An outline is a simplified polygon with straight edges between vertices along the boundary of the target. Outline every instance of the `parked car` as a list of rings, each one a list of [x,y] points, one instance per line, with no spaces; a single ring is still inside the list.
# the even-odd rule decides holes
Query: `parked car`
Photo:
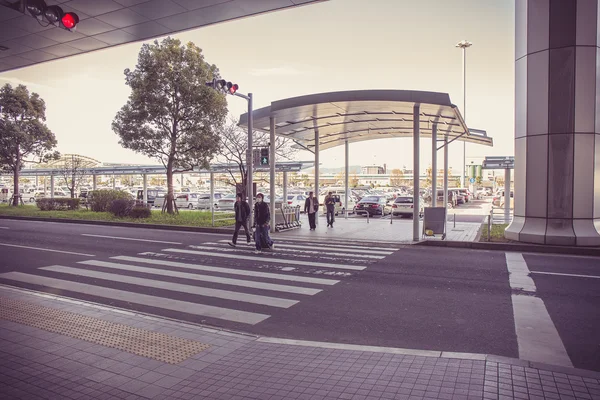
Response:
[[[178,208],[184,208],[193,209],[198,207],[198,193],[183,193],[176,196],[175,202]]]
[[[301,212],[303,212],[305,203],[307,197],[302,194],[294,194],[290,195],[287,195],[287,205],[295,207],[300,205]]]
[[[211,209],[210,193],[200,193],[202,194],[198,194],[198,203],[197,208],[200,209]],[[217,208],[218,201],[226,195],[222,193],[214,193],[213,202],[213,207]]]
[[[370,215],[368,216],[380,215],[384,216],[391,213],[392,207],[388,204],[387,197],[382,195],[370,195],[366,196],[356,204],[355,210],[356,214],[361,215]]]
[[[455,192],[449,188],[448,193],[448,208],[452,208],[457,206],[457,200]],[[444,197],[443,192],[444,194],[443,189],[437,191],[437,200],[438,204],[444,205],[443,204]]]
[[[70,194],[64,191],[60,190],[54,190],[53,196],[52,197],[52,192],[48,191],[46,193],[42,192],[37,193],[35,196],[36,199],[41,198],[52,198],[50,197],[57,198],[71,198]]]
[[[414,212],[414,201],[413,197],[407,196],[401,196],[396,198],[392,204],[392,214],[395,216],[413,216]],[[419,203],[419,216],[423,216],[424,206],[424,202],[421,200]]]
[[[221,211],[234,211],[234,205],[236,201],[236,194],[229,194],[219,199],[215,208],[216,210]]]
[[[502,189],[502,191],[498,191],[494,197],[492,202],[493,206],[502,207],[504,207],[505,201],[505,193]],[[511,202],[510,207],[514,209],[514,193],[512,190],[510,193]]]
[[[448,190],[452,191],[455,197],[456,201],[456,205],[465,204],[465,198],[458,189],[454,188],[455,189],[450,189]]]
[[[147,189],[147,201],[150,206],[154,205],[155,199],[161,195],[162,195],[162,197],[166,196],[167,192],[167,191],[158,190],[154,189]],[[144,193],[143,188],[142,190],[138,190],[137,195],[137,200],[143,201],[144,197],[143,195]]]
[[[471,200],[471,191],[470,193],[469,189],[464,188],[461,188],[457,190],[459,191],[459,192],[464,198],[464,202],[467,203]]]

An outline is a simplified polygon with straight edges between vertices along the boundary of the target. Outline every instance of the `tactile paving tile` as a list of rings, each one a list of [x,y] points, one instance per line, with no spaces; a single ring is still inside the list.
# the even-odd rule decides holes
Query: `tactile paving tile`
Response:
[[[14,299],[0,297],[0,318],[14,322],[98,344],[172,364],[177,364],[210,347],[210,345],[191,340],[129,326],[79,314],[47,307]]]

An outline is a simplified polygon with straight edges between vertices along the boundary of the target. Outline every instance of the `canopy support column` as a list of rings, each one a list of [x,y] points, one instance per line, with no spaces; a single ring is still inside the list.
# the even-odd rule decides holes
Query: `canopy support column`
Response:
[[[54,199],[54,175],[51,175],[50,184],[50,192],[51,190],[50,197],[52,199]]]
[[[443,197],[444,207],[446,210],[445,214],[447,219],[448,210],[447,212],[448,204],[448,182],[449,160],[448,141],[448,137],[449,136],[445,135],[444,140],[444,168],[443,191]]]
[[[437,204],[437,169],[438,171],[437,164],[437,124],[433,124],[432,129],[432,195],[431,206],[436,208]]]
[[[94,174],[92,176],[92,186],[93,190],[97,190],[97,176],[98,175]]]
[[[420,226],[419,222],[420,196],[420,151],[420,105],[415,103],[413,110],[413,164],[413,203],[414,207],[413,216],[413,241],[419,241],[419,230]]]
[[[345,143],[345,182],[344,181],[345,189],[344,208],[345,210],[345,218],[347,219],[349,211],[348,209],[349,193],[349,142],[346,138]]]
[[[315,159],[315,183],[314,196],[319,203],[319,197],[319,146],[320,148],[319,141],[319,134],[317,130],[315,130],[315,147],[314,151]],[[318,212],[315,218],[315,224],[318,225],[319,223]]]
[[[269,157],[270,177],[270,207],[271,215],[270,232],[273,233],[275,232],[275,219],[276,215],[275,204],[276,191],[275,184],[275,180],[276,176],[275,171],[275,151],[276,147],[275,144],[276,122],[275,117],[270,117],[270,153]]]
[[[505,216],[504,221],[506,223],[510,223],[510,213],[511,199],[510,195],[511,189],[511,172],[510,168],[505,168],[505,174],[504,203],[504,212]]]

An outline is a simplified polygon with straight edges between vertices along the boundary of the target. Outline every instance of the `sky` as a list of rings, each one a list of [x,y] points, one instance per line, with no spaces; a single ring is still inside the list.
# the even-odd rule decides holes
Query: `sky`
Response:
[[[483,129],[494,139],[494,148],[467,144],[467,163],[480,161],[487,155],[514,155],[514,0],[432,0],[410,1],[386,0],[332,0],[326,2],[223,23],[173,35],[184,42],[192,41],[202,48],[207,61],[218,66],[223,77],[240,85],[240,92],[254,94],[255,108],[267,106],[273,101],[302,95],[334,91],[372,89],[422,90],[448,93],[452,102],[460,108],[470,128]],[[47,102],[47,125],[57,135],[59,152],[81,154],[104,162],[157,164],[158,162],[121,147],[110,125],[117,112],[126,102],[131,90],[125,84],[123,70],[135,67],[142,41],[8,72],[0,74],[0,83],[25,84]],[[350,145],[350,165],[387,164],[388,168],[412,167],[412,138],[377,139]],[[329,168],[344,166],[344,147],[321,151],[321,166]],[[467,51],[467,103],[463,108],[462,53],[454,45],[465,38],[474,44]],[[450,147],[450,166],[457,171],[462,165],[462,143],[454,142]],[[228,96],[229,113],[237,118],[248,106],[243,99]],[[423,172],[431,162],[431,141],[424,138],[421,142],[421,168]],[[297,160],[313,160],[312,153],[301,152],[296,155]],[[442,165],[442,153],[437,164]]]

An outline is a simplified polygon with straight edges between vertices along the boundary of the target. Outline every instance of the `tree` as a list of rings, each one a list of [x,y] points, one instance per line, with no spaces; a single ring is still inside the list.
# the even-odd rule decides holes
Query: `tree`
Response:
[[[227,164],[232,164],[232,167],[226,170],[230,178],[226,181],[229,185],[242,187],[242,196],[247,196],[247,164],[246,156],[248,148],[248,140],[247,130],[238,125],[238,121],[234,119],[230,119],[228,123],[222,128],[221,135],[221,148],[218,154],[217,161]],[[276,137],[275,144],[275,157],[271,156],[269,161],[280,160],[290,160],[297,151],[297,150],[291,147],[292,141],[286,138]],[[268,146],[270,139],[270,134],[262,131],[254,131],[253,136],[253,143],[257,146]],[[260,180],[258,172],[256,181]]]
[[[402,184],[403,179],[404,175],[403,171],[399,169],[393,169],[391,172],[390,181],[392,186],[401,186]]]
[[[19,195],[19,173],[25,162],[39,163],[46,162],[50,159],[58,157],[58,152],[51,152],[58,145],[55,135],[45,124],[46,119],[45,114],[46,108],[44,100],[36,93],[30,93],[25,85],[19,85],[14,89],[10,84],[6,84],[0,91],[0,168],[13,173],[14,181],[14,194]],[[12,205],[18,205],[18,196],[14,196]]]
[[[351,187],[355,187],[358,186],[359,182],[359,180],[358,176],[354,173],[355,174],[350,175],[349,180],[349,184]]]
[[[60,175],[71,194],[71,198],[75,198],[76,191],[81,185],[87,174],[85,169],[90,165],[84,159],[72,154],[64,158],[64,162],[60,168]]]
[[[200,48],[190,42],[183,46],[178,39],[168,37],[160,43],[156,41],[152,44],[144,44],[141,48],[135,70],[125,69],[126,83],[132,90],[127,102],[117,114],[112,124],[112,129],[120,137],[120,144],[124,147],[158,160],[166,167],[168,192],[166,198],[166,208],[168,213],[174,213],[173,174],[189,171],[196,167],[208,170],[210,161],[219,149],[219,134],[227,113],[226,95],[204,85],[208,81],[220,77],[217,67],[206,62]]]

